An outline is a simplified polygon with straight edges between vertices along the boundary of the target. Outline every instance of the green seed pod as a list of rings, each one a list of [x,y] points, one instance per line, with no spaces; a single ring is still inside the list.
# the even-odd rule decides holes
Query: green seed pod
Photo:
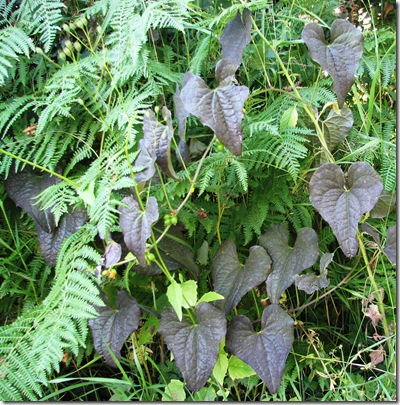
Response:
[[[78,53],[80,52],[82,48],[81,44],[77,41],[76,41],[73,46],[74,46],[74,47]]]

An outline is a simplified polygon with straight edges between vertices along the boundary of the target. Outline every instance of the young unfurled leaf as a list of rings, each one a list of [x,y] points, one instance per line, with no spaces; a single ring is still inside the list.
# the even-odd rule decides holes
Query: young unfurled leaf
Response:
[[[244,116],[242,109],[245,101],[249,93],[249,89],[245,86],[235,86],[233,85],[221,86],[214,90],[209,88],[201,77],[192,74],[188,71],[185,75],[186,83],[181,91],[181,97],[187,111],[194,115],[199,119],[201,123],[211,128],[215,133],[220,141],[235,155],[240,155],[242,151],[242,120]]]
[[[79,209],[70,212],[65,213],[61,218],[57,227],[53,231],[49,232],[44,231],[38,223],[36,223],[38,234],[38,238],[42,251],[45,260],[48,265],[52,266],[56,266],[57,256],[64,239],[76,232],[79,228],[85,224],[88,220],[86,211]]]
[[[196,324],[192,324],[185,317],[180,322],[173,308],[167,308],[161,315],[161,320],[159,332],[163,335],[167,345],[174,355],[177,367],[181,371],[189,389],[194,392],[197,391],[204,386],[213,369],[218,357],[218,350],[220,343],[225,336],[226,332],[226,319],[224,314],[219,310],[210,304],[202,301],[195,309],[196,320]]]
[[[236,356],[252,367],[259,377],[263,380],[271,394],[276,393],[279,388],[284,370],[287,356],[291,349],[294,339],[294,324],[293,319],[280,308],[279,305],[271,304],[265,308],[262,315],[261,328],[260,332],[255,332],[251,321],[243,315],[234,317],[228,329],[226,340],[226,345],[229,351]]]
[[[310,228],[301,228],[298,232],[297,238],[293,248],[288,244],[289,240],[288,232],[283,224],[278,224],[270,226],[264,234],[260,236],[259,241],[260,245],[264,247],[272,258],[272,271],[267,280],[267,291],[270,297],[271,303],[278,304],[282,292],[293,284],[295,275],[308,268],[314,265],[319,255],[318,238],[314,230]]]
[[[332,23],[331,30],[331,43],[327,46],[325,43],[325,38],[323,30],[317,23],[310,23],[305,26],[302,33],[302,38],[307,45],[312,59],[321,65],[322,69],[329,73],[333,79],[333,89],[337,95],[339,108],[342,108],[346,96],[354,82],[354,78],[363,52],[363,35],[356,27],[347,20],[337,19]]]
[[[162,116],[166,123],[166,125],[161,124],[157,120],[154,112],[148,109],[145,114],[143,120],[144,144],[149,150],[154,149],[156,156],[156,162],[164,173],[178,181],[180,180],[177,176],[172,166],[170,152],[170,144],[173,134],[173,130],[171,113],[165,105],[162,109]]]
[[[227,354],[224,349],[225,343],[225,339],[223,339],[219,347],[218,358],[212,372],[213,376],[222,387],[227,372],[228,366],[228,359]]]
[[[174,308],[180,322],[182,319],[182,308],[188,308],[195,305],[197,300],[197,284],[194,280],[182,281],[182,279],[180,284],[176,280],[172,280],[170,285],[167,290],[167,294],[168,299],[172,306]]]
[[[230,240],[226,240],[219,248],[212,264],[212,274],[214,290],[224,296],[225,300],[216,302],[216,306],[227,314],[229,314],[245,294],[253,288],[262,283],[267,277],[271,270],[271,259],[265,249],[260,246],[252,246],[250,249],[250,254],[244,266],[239,262],[236,249],[236,245]]]
[[[157,200],[151,196],[148,201],[147,206],[145,211],[141,211],[139,204],[130,195],[122,200],[128,207],[121,206],[119,209],[120,213],[120,224],[124,238],[124,240],[128,248],[136,257],[142,267],[146,266],[145,252],[147,239],[151,236],[151,226],[159,217]]]
[[[333,253],[324,253],[320,261],[320,275],[312,274],[296,275],[294,279],[296,285],[298,289],[304,291],[308,294],[312,294],[316,291],[328,287],[330,283],[330,281],[327,277],[328,272],[327,267],[333,259]]]
[[[234,18],[228,22],[219,40],[222,46],[221,59],[217,65],[216,70],[216,75],[218,79],[218,83],[220,83],[229,76],[233,76],[240,65],[242,61],[242,55],[245,48],[250,41],[251,18],[251,14],[249,10],[245,9],[242,15],[238,12]],[[222,68],[222,64],[226,66],[228,64],[230,65],[230,69]]]
[[[5,182],[5,188],[9,196],[15,203],[18,206],[28,213],[40,228],[46,232],[51,232],[55,230],[56,226],[54,215],[49,208],[45,210],[40,210],[40,204],[37,203],[36,197],[47,188],[62,181],[57,177],[45,172],[40,173],[27,166],[23,171],[16,173],[10,172],[8,179]]]
[[[108,300],[104,295],[105,306],[96,308],[99,314],[97,318],[89,320],[89,324],[93,337],[96,351],[103,356],[108,365],[117,367],[109,351],[109,348],[118,360],[120,357],[120,351],[123,344],[130,334],[137,329],[140,318],[140,309],[135,299],[126,291],[119,291],[116,303],[116,309],[110,307]]]
[[[377,172],[366,162],[356,162],[351,165],[346,180],[342,170],[338,165],[329,163],[325,164],[316,170],[311,179],[310,184],[310,199],[312,204],[331,227],[345,255],[350,258],[356,255],[358,248],[358,242],[356,238],[356,231],[359,220],[363,214],[371,210],[377,202],[383,188],[381,179]]]
[[[396,265],[397,252],[396,241],[396,225],[393,226],[388,228],[385,248],[383,250],[386,255],[390,261],[392,265]]]
[[[322,129],[324,138],[328,148],[330,152],[337,146],[342,143],[350,132],[354,121],[352,111],[345,104],[339,114],[333,109],[330,111],[326,119],[322,123]],[[326,163],[326,158],[324,154],[322,154],[319,163],[320,164]]]

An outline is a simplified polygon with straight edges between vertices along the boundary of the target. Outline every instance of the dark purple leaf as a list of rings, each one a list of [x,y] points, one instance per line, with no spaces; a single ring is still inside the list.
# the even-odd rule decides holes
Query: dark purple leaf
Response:
[[[147,239],[151,236],[151,226],[159,217],[157,200],[151,196],[148,201],[147,206],[145,211],[142,211],[139,204],[130,196],[123,198],[122,202],[129,207],[125,207],[121,206],[119,209],[120,213],[120,227],[121,227],[125,242],[128,248],[136,257],[142,267],[146,266],[145,252]]]
[[[381,193],[383,188],[381,179],[377,172],[366,162],[356,162],[351,165],[346,180],[342,170],[338,165],[329,163],[323,165],[315,171],[310,181],[310,199],[312,204],[329,224],[333,232],[338,240],[342,250],[347,257],[354,257],[358,249],[358,242],[356,236],[356,231],[359,220],[363,214],[371,210],[375,205]]]
[[[184,317],[180,322],[174,309],[170,308],[164,310],[161,316],[161,320],[159,332],[163,335],[168,348],[173,353],[177,367],[181,371],[189,389],[194,392],[200,390],[206,383],[213,369],[218,357],[219,346],[226,333],[226,319],[224,314],[219,310],[207,302],[200,302],[195,309],[196,320],[196,324],[191,323]]]
[[[325,38],[323,30],[317,23],[310,23],[305,26],[302,33],[302,38],[307,45],[312,59],[321,65],[322,69],[329,73],[333,79],[333,89],[337,95],[339,108],[342,108],[346,96],[354,82],[355,74],[359,64],[363,51],[363,35],[356,27],[347,20],[337,19],[332,23],[331,30],[331,43],[327,46],[325,43]]]
[[[154,164],[156,160],[156,156],[155,152],[153,148],[148,149],[145,145],[144,139],[141,139],[138,144],[139,148],[139,154],[134,163],[133,167],[138,169],[143,168],[144,169],[135,173],[135,177],[136,183],[140,183],[148,180],[154,176],[156,169]]]
[[[173,97],[174,105],[174,115],[178,122],[178,135],[180,139],[176,153],[178,159],[181,163],[187,164],[189,160],[190,151],[185,139],[186,129],[186,119],[190,114],[185,108],[181,98],[181,93],[177,84],[176,86],[176,91]]]
[[[221,86],[214,90],[209,88],[201,77],[186,72],[186,83],[181,92],[181,97],[187,111],[194,115],[199,119],[201,123],[209,127],[213,130],[220,141],[235,155],[240,155],[242,151],[242,120],[244,116],[242,109],[245,101],[249,93],[249,89],[245,86],[237,86],[231,85],[225,86]]]
[[[261,324],[261,332],[255,332],[251,321],[243,315],[234,317],[228,329],[226,340],[226,345],[229,351],[236,356],[252,367],[259,377],[263,380],[271,394],[275,393],[278,391],[285,368],[286,360],[294,341],[294,320],[276,304],[271,304],[264,309]]]
[[[265,281],[271,270],[271,260],[268,254],[264,248],[256,245],[251,247],[249,256],[244,266],[239,262],[235,244],[229,240],[225,240],[218,250],[212,264],[212,274],[214,291],[225,297],[225,299],[216,302],[216,306],[228,315],[237,305],[245,294],[253,288]]]
[[[378,201],[374,207],[370,212],[370,216],[373,218],[384,218],[395,208],[396,204],[396,194],[385,190],[383,190],[378,200]]]
[[[112,240],[110,240],[106,247],[105,252],[103,256],[105,260],[104,265],[105,268],[108,268],[112,266],[117,263],[120,259],[122,254],[122,248],[120,244]]]
[[[272,271],[267,280],[267,291],[273,304],[278,304],[282,292],[293,284],[295,275],[308,268],[314,265],[319,255],[318,238],[316,232],[310,228],[301,228],[298,232],[297,238],[293,248],[288,244],[289,240],[288,232],[283,224],[276,224],[270,226],[264,234],[259,237],[259,244],[265,248],[271,257],[272,261]]]
[[[138,327],[140,316],[140,309],[135,299],[126,291],[119,291],[116,302],[117,309],[111,308],[106,297],[104,299],[106,306],[96,308],[99,314],[97,318],[89,320],[89,325],[93,336],[95,348],[98,353],[104,357],[106,363],[110,366],[117,367],[109,351],[109,348],[118,360],[121,358],[120,351],[124,342]]]
[[[396,225],[395,225],[387,229],[387,235],[385,248],[383,250],[386,255],[390,261],[392,265],[396,265],[397,254],[396,237]]]

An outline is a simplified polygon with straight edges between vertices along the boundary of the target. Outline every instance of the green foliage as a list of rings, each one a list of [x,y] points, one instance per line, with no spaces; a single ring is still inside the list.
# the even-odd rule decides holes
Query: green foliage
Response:
[[[371,212],[373,202],[354,216],[354,203],[364,207],[367,193],[379,183],[393,197],[396,189],[396,33],[390,8],[380,9],[372,0],[355,15],[349,11],[337,19],[338,0],[323,2],[289,0],[240,3],[229,1],[142,1],[134,0],[78,2],[0,0],[0,267],[0,397],[6,401],[67,400],[219,400],[394,400],[396,293],[394,258],[395,213],[388,209],[381,215]],[[357,34],[365,43],[361,60],[351,62],[351,82],[341,83],[341,64],[332,65],[302,37],[303,29],[318,31],[320,43],[338,24],[355,33],[352,23],[358,24]],[[328,183],[323,162],[347,174],[361,165],[371,176],[360,186],[360,176]],[[338,216],[349,214],[353,231],[343,237],[343,226],[335,222]],[[70,235],[72,212],[83,213],[86,222]],[[337,200],[324,200],[315,208],[315,192],[337,193]],[[120,295],[135,303],[118,312]],[[336,59],[343,57],[338,38],[332,38]],[[6,184],[15,182],[18,175],[20,199]],[[353,35],[347,42],[360,49],[361,42]],[[351,255],[339,249],[343,243],[352,244]],[[133,327],[123,328],[125,318],[134,319]],[[100,320],[101,330],[88,330]],[[37,181],[32,187],[29,173],[34,173]],[[48,248],[54,261],[46,263]],[[350,205],[342,201],[357,195]],[[276,350],[263,343],[272,341]],[[112,329],[107,320],[116,320]]]

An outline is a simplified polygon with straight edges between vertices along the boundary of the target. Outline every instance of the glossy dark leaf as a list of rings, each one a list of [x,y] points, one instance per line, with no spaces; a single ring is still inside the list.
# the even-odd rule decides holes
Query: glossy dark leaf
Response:
[[[136,183],[140,183],[146,181],[150,179],[155,175],[156,169],[154,164],[156,160],[156,156],[155,152],[153,148],[148,149],[145,144],[145,139],[140,139],[138,146],[140,151],[138,156],[135,161],[133,167],[137,169],[144,168],[139,171],[135,171],[135,177]]]
[[[252,367],[259,377],[263,380],[271,394],[275,393],[278,391],[285,368],[286,359],[294,341],[294,324],[293,319],[276,304],[271,304],[264,309],[262,317],[260,332],[255,332],[251,321],[243,315],[234,317],[228,329],[226,340],[226,345],[229,351],[236,356]]]
[[[165,125],[158,122],[154,112],[149,109],[146,112],[143,119],[144,145],[149,151],[154,150],[156,157],[156,161],[162,171],[172,178],[179,181],[179,180],[172,166],[170,152],[170,145],[173,134],[173,130],[171,113],[165,105],[162,109],[162,116],[167,125]]]
[[[58,252],[64,239],[75,233],[78,229],[86,223],[88,219],[85,211],[79,209],[70,213],[70,212],[65,213],[61,218],[57,227],[51,232],[44,231],[38,223],[36,223],[38,234],[38,238],[44,258],[47,264],[54,267],[56,264]]]
[[[289,244],[289,235],[283,223],[270,226],[264,234],[259,237],[259,244],[265,248],[271,257],[272,261],[272,271],[267,280],[267,291],[270,297],[271,303],[278,304],[282,292],[293,284],[295,275],[308,268],[314,265],[319,255],[318,238],[314,230],[310,228],[301,228],[298,232],[297,238],[293,248]]]
[[[34,221],[46,232],[52,232],[56,227],[54,215],[49,208],[45,210],[40,210],[40,204],[37,203],[36,197],[47,188],[62,181],[58,177],[52,176],[48,173],[35,171],[28,167],[27,166],[24,170],[18,173],[10,173],[8,178],[5,182],[5,188],[10,198],[14,201],[16,205],[20,207],[31,216]]]
[[[214,90],[209,88],[201,77],[186,72],[186,83],[181,92],[181,97],[187,111],[194,115],[199,119],[201,123],[211,128],[215,133],[220,141],[235,155],[240,155],[242,151],[242,120],[244,115],[242,110],[245,101],[249,93],[249,89],[245,86],[237,86],[231,85],[225,86],[221,86]]]
[[[392,265],[396,265],[397,254],[396,237],[396,225],[395,225],[387,229],[387,235],[386,244],[384,250],[383,250],[386,255],[390,261]]]
[[[138,203],[130,196],[123,198],[122,202],[129,207],[125,207],[121,206],[119,209],[120,213],[120,224],[124,238],[124,240],[128,248],[136,257],[142,267],[146,266],[145,252],[147,239],[151,236],[151,226],[159,217],[157,200],[151,196],[148,201],[147,206],[145,211],[142,211]]]
[[[356,162],[351,165],[347,174],[346,180],[343,172],[338,165],[329,163],[325,164],[316,170],[310,181],[310,199],[312,204],[331,227],[345,255],[350,258],[356,255],[358,248],[358,242],[356,238],[356,231],[359,220],[363,214],[371,210],[375,205],[381,193],[383,188],[381,179],[377,172],[366,162]]]
[[[320,275],[312,274],[296,275],[294,279],[296,285],[299,290],[303,290],[308,294],[312,294],[316,291],[328,287],[330,283],[330,281],[327,277],[328,272],[327,267],[333,259],[333,253],[324,253],[321,259],[320,264]]]
[[[327,46],[325,43],[325,36],[322,28],[316,23],[307,24],[304,28],[302,34],[302,38],[307,45],[312,59],[321,65],[322,69],[329,73],[333,79],[333,89],[337,95],[339,108],[342,108],[346,96],[354,82],[355,74],[359,64],[363,51],[363,35],[355,26],[348,21],[343,19],[337,19],[332,23],[331,30],[331,43]]]
[[[161,316],[161,320],[159,332],[163,335],[168,348],[174,355],[177,367],[181,371],[189,389],[194,392],[200,390],[206,383],[213,369],[218,357],[219,346],[226,333],[226,319],[224,314],[219,310],[210,304],[205,302],[200,302],[195,310],[196,320],[196,325],[190,323],[188,319],[184,318],[180,322],[174,309],[170,308],[164,310]]]
[[[219,248],[214,258],[212,265],[212,274],[214,291],[225,297],[225,299],[216,302],[216,306],[228,315],[237,305],[245,294],[253,288],[265,281],[271,270],[271,260],[268,254],[264,248],[256,245],[251,247],[249,256],[244,266],[241,264],[238,258],[235,244],[231,240],[226,240]]]
[[[121,358],[120,351],[125,340],[137,329],[140,318],[140,309],[135,299],[126,291],[119,291],[116,302],[117,309],[111,308],[106,297],[104,297],[105,306],[96,308],[99,314],[97,318],[89,320],[89,324],[93,337],[95,348],[98,353],[104,357],[105,361],[108,365],[117,367],[108,349],[110,349],[118,360]]]

